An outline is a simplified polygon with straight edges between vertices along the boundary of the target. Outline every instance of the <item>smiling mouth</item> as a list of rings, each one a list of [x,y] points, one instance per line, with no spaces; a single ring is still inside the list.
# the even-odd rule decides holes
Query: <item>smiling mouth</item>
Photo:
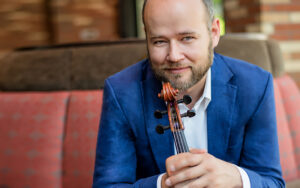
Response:
[[[190,69],[189,67],[178,67],[174,68],[167,68],[165,69],[168,73],[169,72],[173,74],[177,74],[182,73]]]

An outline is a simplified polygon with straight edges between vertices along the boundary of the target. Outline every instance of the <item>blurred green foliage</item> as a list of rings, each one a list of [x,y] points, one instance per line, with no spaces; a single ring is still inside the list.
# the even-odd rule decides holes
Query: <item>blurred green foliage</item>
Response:
[[[217,17],[220,21],[221,35],[224,35],[225,33],[225,26],[224,13],[223,4],[223,0],[213,0],[215,12],[216,19]]]

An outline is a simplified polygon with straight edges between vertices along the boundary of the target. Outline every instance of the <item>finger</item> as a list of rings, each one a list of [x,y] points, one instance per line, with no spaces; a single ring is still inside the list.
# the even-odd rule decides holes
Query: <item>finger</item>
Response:
[[[188,185],[188,187],[206,188],[207,188],[211,186],[211,183],[209,179],[209,175],[207,174],[206,174],[202,176],[198,178],[197,178],[193,181],[186,185]]]
[[[207,153],[207,150],[203,149],[191,148],[190,147],[190,152],[194,154],[202,154]]]
[[[193,180],[189,180],[184,182],[179,183],[173,186],[172,188],[180,188],[187,187],[188,184],[196,180],[194,178]]]
[[[165,182],[168,177],[166,173],[162,176],[161,181],[161,188],[168,188],[168,187],[165,183]]]
[[[198,188],[216,188],[212,186],[211,186],[210,182],[208,178],[208,175],[206,175],[204,176],[190,180],[179,183],[173,186],[173,188],[179,188],[188,187],[195,188],[193,187]]]
[[[166,168],[168,175],[174,175],[176,171],[178,171],[181,169],[189,167],[192,167],[200,164],[202,160],[203,156],[200,154],[184,153],[183,153],[169,157],[166,161]]]
[[[206,174],[207,172],[203,166],[199,165],[198,166],[190,167],[183,169],[179,171],[174,175],[171,176],[166,179],[166,185],[171,186],[176,185],[176,184],[191,180],[202,176]]]

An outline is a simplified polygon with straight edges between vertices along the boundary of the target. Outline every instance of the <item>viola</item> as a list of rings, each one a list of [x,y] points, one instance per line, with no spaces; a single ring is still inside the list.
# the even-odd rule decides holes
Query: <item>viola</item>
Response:
[[[178,106],[179,103],[185,103],[186,105],[191,103],[192,102],[192,98],[188,95],[184,95],[182,99],[178,100],[176,100],[176,96],[178,95],[179,91],[176,89],[172,88],[172,87],[169,82],[163,84],[163,89],[162,87],[161,93],[158,94],[158,97],[166,102],[167,106],[167,111],[163,111],[157,110],[155,111],[154,116],[159,119],[162,118],[163,115],[168,114],[168,117],[170,125],[165,126],[161,125],[157,125],[156,128],[156,132],[159,134],[163,134],[165,130],[171,129],[171,130],[173,137],[176,150],[177,153],[180,153],[189,152],[189,148],[187,144],[186,138],[184,134],[184,126],[181,118],[187,117],[191,117],[195,116],[195,111],[193,110],[189,110],[185,113],[181,115]]]

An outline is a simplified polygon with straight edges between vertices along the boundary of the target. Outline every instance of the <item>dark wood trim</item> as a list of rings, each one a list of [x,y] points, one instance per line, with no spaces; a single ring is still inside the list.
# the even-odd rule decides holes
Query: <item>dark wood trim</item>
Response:
[[[119,7],[120,15],[119,19],[120,29],[120,36],[123,38],[133,37],[137,37],[137,25],[136,6],[136,1],[134,0],[119,0]]]

